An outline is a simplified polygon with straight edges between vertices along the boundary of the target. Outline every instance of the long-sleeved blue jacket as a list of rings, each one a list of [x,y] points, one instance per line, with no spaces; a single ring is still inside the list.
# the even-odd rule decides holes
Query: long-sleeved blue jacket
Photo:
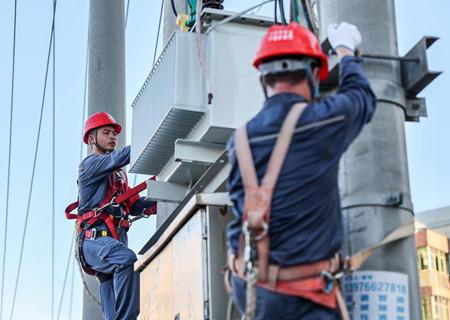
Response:
[[[79,176],[78,180],[79,192],[79,212],[82,213],[86,212],[98,207],[104,198],[108,187],[108,178],[114,171],[130,163],[130,145],[123,148],[104,155],[91,154],[82,160],[79,167]],[[132,206],[130,213],[132,215],[139,214],[145,208],[150,207],[154,202],[141,198]]]
[[[319,261],[333,256],[341,247],[343,240],[343,231],[338,184],[338,169],[341,156],[360,132],[364,125],[370,121],[375,110],[376,99],[362,68],[360,58],[344,57],[340,65],[340,86],[336,94],[328,96],[320,101],[309,103],[299,120],[297,127],[313,124],[320,124],[308,130],[298,132],[294,136],[274,192],[269,228],[270,242],[270,257],[271,263],[287,266]],[[266,100],[262,109],[246,126],[249,139],[271,134],[278,133],[289,110],[295,103],[305,101],[303,97],[295,94],[283,93],[271,97]],[[234,254],[238,254],[244,202],[244,191],[237,161],[234,151],[234,135],[227,145],[230,156],[231,170],[228,182],[229,193],[234,206],[235,219],[228,224],[229,247]],[[259,181],[264,176],[276,139],[251,142],[251,150]]]

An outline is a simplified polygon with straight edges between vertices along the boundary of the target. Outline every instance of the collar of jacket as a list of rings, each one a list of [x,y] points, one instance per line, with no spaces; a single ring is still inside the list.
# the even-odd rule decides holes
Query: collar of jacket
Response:
[[[263,108],[270,108],[276,106],[283,106],[292,105],[295,103],[302,102],[306,102],[305,98],[303,96],[292,93],[280,93],[272,96],[266,99],[264,103]]]

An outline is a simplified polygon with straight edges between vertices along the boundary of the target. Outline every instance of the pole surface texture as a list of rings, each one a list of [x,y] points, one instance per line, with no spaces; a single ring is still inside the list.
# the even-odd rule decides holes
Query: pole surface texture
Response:
[[[395,102],[397,96],[404,96],[401,80],[400,65],[398,61],[374,60],[370,59],[364,62],[364,68],[377,95],[378,105],[372,123],[367,126],[345,154],[341,162],[339,181],[344,217],[344,228],[347,238],[343,250],[353,254],[374,244],[396,228],[413,221],[413,214],[411,202],[404,127],[405,118],[403,109]],[[394,1],[388,0],[367,1],[363,0],[320,0],[319,5],[322,38],[326,36],[326,27],[331,23],[346,21],[356,25],[361,32],[363,38],[362,51],[369,54],[398,55]],[[414,236],[380,248],[363,266],[362,270],[399,272],[408,275],[410,319],[421,319],[421,309],[416,250]],[[395,201],[395,195],[402,195],[402,201]]]
[[[122,131],[119,137],[118,147],[123,147],[125,143],[126,132],[125,113],[125,44],[124,21],[125,13],[123,0],[90,0],[89,27],[89,64],[88,68],[89,72],[88,91],[88,115],[98,112],[103,111],[110,113],[122,126]],[[92,300],[85,290],[83,290],[83,320],[94,320],[103,319],[101,307]],[[95,277],[86,275],[86,281],[89,289],[98,299],[98,283]]]

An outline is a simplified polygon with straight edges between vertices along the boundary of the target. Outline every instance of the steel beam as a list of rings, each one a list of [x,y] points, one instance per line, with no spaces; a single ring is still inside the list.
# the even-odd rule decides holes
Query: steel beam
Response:
[[[217,160],[224,150],[226,146],[219,144],[207,143],[189,140],[183,139],[176,139],[175,144],[174,157],[175,161],[182,162],[204,164],[212,164]]]
[[[188,190],[186,185],[166,182],[161,181],[149,180],[147,189],[148,193],[147,197],[155,201],[164,202],[174,202],[178,203],[184,198]]]

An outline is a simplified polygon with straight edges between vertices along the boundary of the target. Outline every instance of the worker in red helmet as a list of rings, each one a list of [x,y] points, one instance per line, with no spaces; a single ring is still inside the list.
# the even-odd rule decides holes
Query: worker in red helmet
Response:
[[[261,73],[260,79],[266,98],[261,111],[231,137],[227,147],[230,155],[231,170],[228,183],[235,219],[230,222],[227,233],[230,252],[229,267],[232,272],[231,281],[234,305],[249,319],[347,319],[347,314],[337,284],[341,263],[338,253],[344,238],[338,183],[339,159],[373,116],[376,105],[376,98],[365,75],[359,58],[353,54],[362,40],[358,28],[345,22],[328,28],[328,38],[340,61],[339,86],[336,93],[322,98],[318,97],[320,82],[328,78],[327,58],[323,52],[315,35],[297,23],[272,26],[264,37],[253,64]]]
[[[130,145],[116,151],[117,140],[122,128],[111,115],[105,112],[100,112],[91,115],[85,123],[83,141],[91,147],[92,153],[83,159],[79,167],[78,185],[79,189],[78,210],[78,222],[79,234],[77,239],[78,257],[85,272],[96,276],[100,283],[100,294],[102,309],[105,319],[109,320],[124,319],[137,319],[139,312],[139,277],[134,271],[133,264],[137,260],[136,255],[128,246],[127,234],[130,224],[128,215],[141,215],[148,216],[156,213],[156,203],[136,194],[131,196],[119,206],[114,204],[115,198],[129,191],[127,176],[122,168],[130,163]]]

